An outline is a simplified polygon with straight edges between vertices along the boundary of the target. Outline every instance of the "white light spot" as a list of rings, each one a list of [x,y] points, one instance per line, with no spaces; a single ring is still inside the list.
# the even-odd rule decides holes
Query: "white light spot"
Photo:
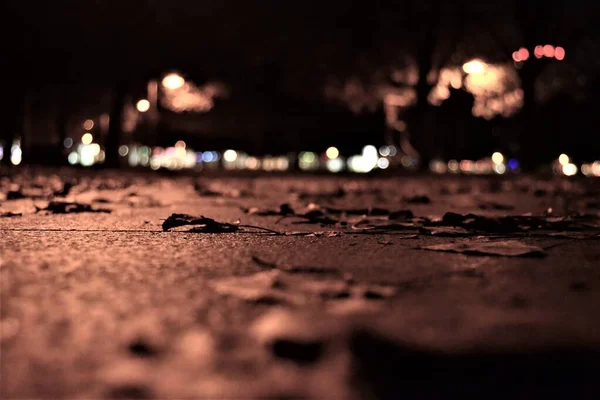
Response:
[[[234,150],[229,149],[231,150],[226,150],[223,155],[225,161],[228,162],[234,162],[237,160],[238,156],[237,152]]]
[[[389,167],[390,163],[388,159],[386,158],[379,158],[378,162],[377,164],[380,169],[386,169]]]

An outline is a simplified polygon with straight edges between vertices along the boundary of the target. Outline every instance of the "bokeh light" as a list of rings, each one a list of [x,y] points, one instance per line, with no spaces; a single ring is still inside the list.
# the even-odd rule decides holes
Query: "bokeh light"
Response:
[[[142,99],[138,101],[136,105],[137,110],[142,113],[147,112],[150,108],[150,103],[149,101],[145,99]]]
[[[333,147],[329,147],[326,151],[326,154],[327,158],[331,160],[334,159],[338,158],[339,154],[340,154],[338,149],[337,148],[332,146]]]
[[[93,138],[92,134],[88,132],[83,135],[82,134],[81,141],[84,145],[88,145],[92,143],[93,139]]]
[[[94,121],[90,119],[88,119],[84,122],[83,126],[86,131],[92,130],[94,127]]]
[[[185,82],[185,80],[183,77],[176,73],[172,73],[165,76],[162,81],[162,85],[166,88],[168,89],[175,90],[180,88],[184,86]]]

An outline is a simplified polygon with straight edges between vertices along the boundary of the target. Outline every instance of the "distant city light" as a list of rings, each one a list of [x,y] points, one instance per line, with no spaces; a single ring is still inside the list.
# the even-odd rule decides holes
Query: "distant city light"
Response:
[[[186,143],[182,140],[180,140],[176,142],[175,147],[176,148],[181,148],[185,149],[186,147]]]
[[[343,170],[344,166],[344,161],[340,158],[335,158],[327,161],[326,166],[326,167],[329,171],[333,173],[337,173]]]
[[[558,159],[559,163],[563,166],[569,163],[570,159],[566,154],[561,154]]]
[[[432,160],[429,165],[431,171],[436,173],[441,174],[445,173],[447,170],[447,166],[445,162],[440,160]]]
[[[340,154],[338,149],[337,148],[332,146],[333,147],[329,147],[326,151],[326,156],[331,160],[338,158],[339,154]]]
[[[553,45],[548,44],[543,47],[543,53],[546,57],[550,58],[554,57],[555,53],[555,49]]]
[[[149,101],[145,99],[142,99],[138,101],[136,105],[137,110],[142,113],[147,112],[150,108],[150,103]]]
[[[299,155],[299,165],[300,169],[305,170],[310,170],[317,169],[318,167],[318,161],[317,156],[315,153],[311,152],[301,152]]]
[[[100,153],[101,149],[99,144],[97,143],[93,143],[91,144],[90,145],[91,149],[94,156],[98,156]]]
[[[510,159],[508,162],[508,167],[513,171],[518,169],[520,165],[518,161],[515,159]]]
[[[573,176],[577,174],[578,170],[578,169],[576,165],[571,163],[567,163],[562,166],[562,171],[564,175],[569,176]]]
[[[544,55],[544,47],[540,45],[537,45],[534,50],[534,53],[535,57],[539,59],[543,57]]]
[[[129,153],[129,149],[127,145],[121,145],[118,150],[119,155],[125,157]]]
[[[180,88],[184,86],[185,82],[184,78],[178,74],[174,73],[171,73],[164,77],[162,81],[162,85],[166,88],[168,89],[175,90]]]
[[[2,145],[0,145],[0,160],[2,160],[4,156],[4,149]]]
[[[79,157],[80,157],[80,164],[87,167],[92,166],[94,163],[96,154],[94,152],[95,149],[91,146],[86,144],[87,145],[82,146]]]
[[[71,148],[73,144],[73,139],[71,138],[65,138],[63,142],[64,147],[67,148]]]
[[[520,60],[518,61],[527,61],[529,58],[529,54],[530,56],[528,49],[524,48],[520,48],[518,52],[519,58]]]
[[[237,152],[234,150],[229,149],[231,150],[226,150],[223,155],[224,160],[227,162],[234,162],[237,160],[238,156]]]
[[[482,61],[478,59],[475,59],[468,62],[463,65],[463,71],[468,74],[481,74],[485,72],[486,64]]]
[[[16,166],[20,164],[22,160],[22,151],[20,146],[20,142],[16,141],[15,141],[13,145],[11,147],[11,153],[10,160],[12,164]]]
[[[68,156],[68,160],[69,164],[74,165],[76,165],[77,164],[79,160],[79,156],[77,152],[73,151]]]
[[[494,152],[492,156],[492,161],[496,164],[502,164],[504,161],[504,157],[501,153],[497,152]]]
[[[448,163],[448,168],[450,171],[455,173],[459,171],[459,164],[457,160],[450,160]]]
[[[386,169],[389,167],[390,163],[388,159],[386,158],[379,158],[378,162],[377,164],[380,169]]]
[[[390,150],[389,146],[382,146],[379,150],[379,154],[382,156],[386,157],[390,155]]]
[[[88,132],[81,136],[81,141],[84,145],[88,145],[93,142],[93,137],[91,133]]]
[[[88,131],[92,129],[93,129],[94,125],[95,125],[93,120],[89,119],[87,119],[84,123],[83,125],[84,129]]]
[[[523,47],[518,50],[514,52],[513,51],[512,57],[515,62],[523,62],[528,60],[530,55],[529,50]]]
[[[506,171],[506,167],[505,165],[501,163],[498,163],[493,166],[494,171],[499,174],[504,174]]]
[[[371,145],[368,145],[363,148],[362,153],[362,157],[360,160],[361,166],[364,172],[368,172],[375,168],[378,164],[379,156],[376,147]]]
[[[213,156],[212,152],[208,151],[207,151],[202,154],[202,161],[205,162],[212,162],[213,160]]]
[[[554,53],[554,57],[558,60],[560,61],[564,60],[566,53],[564,48],[560,46],[557,46],[555,49]]]
[[[581,167],[581,171],[583,175],[588,176],[590,176],[592,172],[592,169],[590,165],[588,164],[583,164]]]
[[[260,161],[255,157],[248,157],[246,161],[246,168],[253,170],[260,168]]]

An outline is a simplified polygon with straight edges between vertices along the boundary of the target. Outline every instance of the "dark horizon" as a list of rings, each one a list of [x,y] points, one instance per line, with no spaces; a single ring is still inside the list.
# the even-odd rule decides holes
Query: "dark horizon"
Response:
[[[586,126],[599,124],[595,113],[591,112],[598,80],[598,38],[592,26],[598,7],[589,7],[586,1],[564,1],[544,7],[499,1],[446,3],[440,1],[364,2],[351,4],[342,1],[290,3],[267,1],[258,5],[230,0],[213,4],[197,4],[186,1],[133,3],[109,2],[90,5],[66,0],[40,5],[10,0],[4,3],[5,16],[15,23],[0,64],[6,87],[2,101],[4,142],[9,143],[23,125],[19,119],[25,101],[46,128],[31,128],[31,141],[43,146],[60,143],[62,137],[74,135],[65,126],[114,110],[115,95],[134,103],[145,96],[147,82],[174,70],[199,87],[208,82],[221,82],[229,89],[227,98],[217,100],[215,109],[199,115],[191,128],[182,130],[163,123],[163,137],[197,135],[201,140],[230,138],[258,154],[299,150],[315,150],[331,145],[353,149],[369,143],[378,143],[405,134],[385,122],[384,93],[413,89],[417,100],[404,107],[400,117],[414,145],[425,159],[482,156],[497,149],[531,161],[531,165],[548,161],[565,150],[584,161],[598,159],[598,139],[584,131]],[[452,98],[428,105],[428,96],[440,83],[440,68],[457,69],[473,58],[503,67],[518,80],[513,89],[522,87],[525,106],[477,115],[471,98],[451,88]],[[565,48],[568,54],[562,62],[534,58],[534,46],[552,44]],[[529,60],[519,65],[511,55],[520,48],[528,48]],[[425,82],[430,74],[438,74],[437,83]],[[449,149],[457,140],[466,143],[459,149]],[[298,134],[302,136],[307,148],[299,148]],[[563,130],[574,132],[565,138]]]

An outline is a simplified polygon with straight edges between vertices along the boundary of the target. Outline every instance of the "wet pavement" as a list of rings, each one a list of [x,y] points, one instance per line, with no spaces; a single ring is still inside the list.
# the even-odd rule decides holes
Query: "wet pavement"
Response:
[[[403,395],[450,393],[492,397],[578,394],[596,389],[596,365],[600,359],[600,221],[598,206],[600,187],[594,180],[545,179],[529,177],[342,177],[281,175],[246,177],[165,176],[124,172],[63,172],[4,173],[0,180],[0,378],[2,398],[393,398]],[[163,225],[173,213],[210,218],[213,222],[180,216],[181,226]]]

